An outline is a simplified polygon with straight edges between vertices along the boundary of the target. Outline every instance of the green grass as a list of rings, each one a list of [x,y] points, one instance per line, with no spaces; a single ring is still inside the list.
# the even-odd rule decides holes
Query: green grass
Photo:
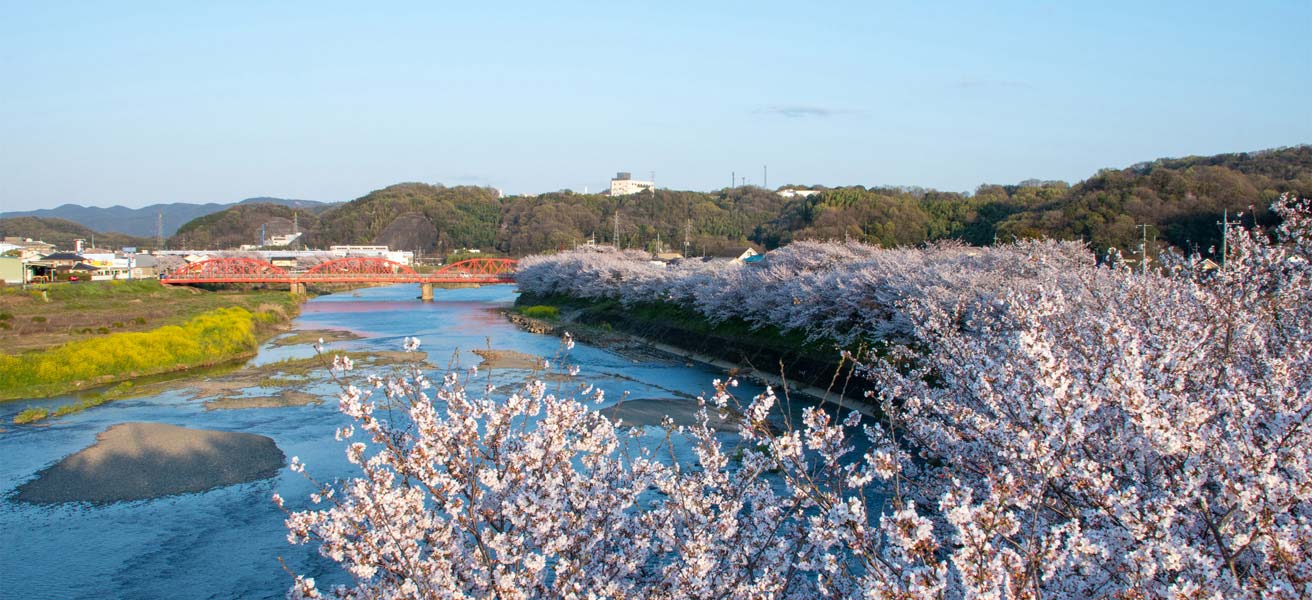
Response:
[[[50,414],[48,410],[43,408],[28,408],[18,413],[12,421],[16,424],[27,424],[42,420],[48,417]]]
[[[559,308],[554,306],[544,305],[534,305],[520,308],[519,312],[526,317],[542,319],[558,319],[560,314]]]

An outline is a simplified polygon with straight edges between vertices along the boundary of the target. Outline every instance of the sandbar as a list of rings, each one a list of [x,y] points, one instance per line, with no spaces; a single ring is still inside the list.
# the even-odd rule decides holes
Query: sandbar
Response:
[[[285,456],[270,437],[255,434],[193,429],[159,423],[129,422],[112,426],[99,434],[95,443],[40,472],[37,477],[18,488],[17,500],[41,504],[73,502],[104,503],[149,499],[210,489],[274,476],[284,464]]]
[[[207,401],[204,405],[207,410],[219,410],[261,408],[276,408],[308,405],[322,403],[323,399],[316,395],[294,390],[284,390],[277,396],[242,397],[228,396]]]
[[[492,368],[540,370],[545,368],[546,361],[540,357],[512,350],[475,349],[471,351],[482,358],[480,368],[486,369]]]
[[[614,406],[599,409],[604,415],[626,427],[661,427],[664,417],[669,416],[676,426],[692,427],[698,424],[696,415],[698,408],[696,400],[676,398],[666,399],[627,399]],[[717,409],[713,406],[708,406],[708,426],[714,430],[730,432],[740,431],[741,416],[731,411],[726,418],[721,418]]]

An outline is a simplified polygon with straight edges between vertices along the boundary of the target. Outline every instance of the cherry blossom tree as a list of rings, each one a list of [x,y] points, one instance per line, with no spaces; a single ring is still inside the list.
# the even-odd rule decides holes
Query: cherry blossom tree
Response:
[[[661,268],[637,253],[576,252],[524,260],[519,285],[529,291],[636,302],[679,302],[715,319],[733,318],[803,330],[820,339],[878,341],[876,353],[844,356],[876,383],[871,415],[826,405],[808,407],[798,425],[779,418],[774,390],[739,403],[731,380],[716,383],[693,428],[678,428],[668,419],[659,442],[594,410],[605,397],[589,386],[551,390],[539,380],[505,393],[456,372],[432,382],[419,366],[343,390],[340,407],[355,423],[337,432],[363,476],[337,485],[322,485],[311,500],[323,508],[289,513],[290,541],[318,544],[321,554],[343,565],[355,583],[329,593],[352,598],[510,597],[1297,598],[1312,596],[1312,269],[1312,213],[1307,202],[1284,198],[1272,208],[1284,221],[1275,232],[1232,230],[1225,269],[1202,271],[1183,258],[1147,275],[1097,263],[1075,243],[1027,242],[986,249],[950,245],[890,250],[843,244],[799,243],[770,253],[762,265],[693,262]],[[322,597],[312,579],[297,578],[290,597]],[[405,408],[396,419],[378,418],[374,396]],[[678,461],[669,450],[680,438],[690,443],[694,461]]]

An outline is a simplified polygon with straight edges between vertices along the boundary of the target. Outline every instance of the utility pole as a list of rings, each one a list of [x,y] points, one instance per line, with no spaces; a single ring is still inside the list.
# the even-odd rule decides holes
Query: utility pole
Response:
[[[1223,244],[1221,258],[1222,259],[1221,266],[1222,270],[1225,270],[1226,264],[1226,260],[1228,253],[1228,208],[1223,213],[1223,221],[1218,225],[1222,225],[1223,235]]]
[[[617,250],[621,248],[619,236],[619,208],[617,204],[613,219],[613,243]]]
[[[1142,234],[1140,250],[1141,258],[1141,275],[1146,275],[1146,271],[1148,259],[1146,243],[1146,232],[1147,224],[1142,224],[1138,226],[1141,228]]]
[[[688,257],[690,244],[691,220],[690,218],[686,220],[685,226],[685,230],[684,249],[683,254],[685,258]]]
[[[156,235],[157,249],[163,249],[163,226],[162,211],[157,211]]]

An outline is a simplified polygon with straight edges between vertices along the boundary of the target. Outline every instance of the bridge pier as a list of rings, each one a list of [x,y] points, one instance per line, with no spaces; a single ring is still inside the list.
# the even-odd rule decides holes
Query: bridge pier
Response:
[[[434,285],[430,282],[421,282],[421,301],[431,302],[434,298]]]
[[[290,283],[289,293],[294,296],[302,296],[306,295],[306,287],[305,283],[294,281]]]

